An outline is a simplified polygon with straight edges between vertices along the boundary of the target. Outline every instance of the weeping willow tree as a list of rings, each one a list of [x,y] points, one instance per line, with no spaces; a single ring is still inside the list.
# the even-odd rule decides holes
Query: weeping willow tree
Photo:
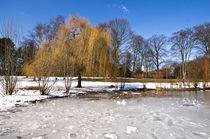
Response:
[[[70,42],[73,48],[73,58],[74,63],[75,73],[76,74],[78,78],[78,82],[77,87],[81,87],[81,78],[82,74],[84,74],[86,70],[87,62],[86,63],[87,57],[87,48],[90,35],[91,30],[91,26],[85,18],[81,18],[71,17],[68,23],[70,27],[70,34],[69,34],[72,39]]]
[[[91,28],[91,27],[87,20],[83,18],[77,18],[73,17],[69,20],[72,25],[74,29],[73,35],[73,39],[71,43],[73,50],[73,57],[75,72],[78,77],[78,82],[77,87],[81,87],[81,77],[82,75],[95,76],[110,76],[109,72],[112,65],[111,62],[110,58],[111,54],[110,55],[111,47],[111,37],[110,32],[101,30],[99,27],[95,27]],[[75,22],[71,22],[72,19]],[[76,27],[77,29],[74,28]],[[75,32],[76,29],[76,34]]]
[[[91,30],[90,35],[88,45],[86,49],[87,53],[86,68],[86,74],[90,76],[101,76],[105,77],[110,76],[111,66],[112,66],[110,58],[111,58],[111,37],[109,32],[100,30],[100,28],[99,27],[95,27]]]
[[[111,57],[111,36],[109,32],[104,30],[100,29],[100,27],[91,27],[91,26],[86,19],[81,17],[79,18],[72,16],[69,20],[66,25],[60,27],[56,39],[51,40],[49,41],[45,41],[39,49],[34,60],[30,63],[25,65],[25,74],[34,74],[34,76],[42,78],[55,75],[64,76],[66,92],[69,92],[71,85],[73,75],[78,75],[78,83],[77,87],[81,87],[81,75],[96,76],[111,76],[110,71],[112,64],[110,59]]]

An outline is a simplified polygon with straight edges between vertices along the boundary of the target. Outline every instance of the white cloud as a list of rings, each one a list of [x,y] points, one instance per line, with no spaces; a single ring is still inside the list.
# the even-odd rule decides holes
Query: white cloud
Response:
[[[110,4],[106,6],[109,8],[116,8],[121,10],[125,13],[129,12],[128,11],[127,7],[123,5],[115,4]]]
[[[123,12],[127,13],[128,11],[127,6],[126,8],[123,4],[121,7],[121,8],[123,11]]]

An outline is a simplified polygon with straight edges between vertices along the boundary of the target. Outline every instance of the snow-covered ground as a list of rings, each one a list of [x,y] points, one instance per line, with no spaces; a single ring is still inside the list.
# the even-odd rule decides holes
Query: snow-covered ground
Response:
[[[36,90],[27,90],[23,88],[25,88],[38,85],[39,84],[31,79],[33,78],[26,78],[23,76],[18,77],[19,80],[17,84],[16,89],[14,94],[10,96],[6,95],[3,95],[2,85],[1,87],[0,85],[0,111],[6,110],[11,108],[17,105],[28,105],[30,101],[39,100],[50,98],[58,96],[66,96],[69,94],[62,93],[65,91],[64,86],[64,81],[62,77],[57,77],[57,80],[54,85],[49,95],[40,95],[40,92]],[[100,82],[82,81],[82,88],[74,88],[77,84],[77,82],[76,78],[73,78],[71,93],[72,94],[84,93],[87,91],[104,91],[102,90],[110,91],[117,88],[109,88],[110,85],[119,86],[120,86],[120,83],[106,82]],[[125,85],[125,89],[134,88],[143,88],[144,84],[148,89],[155,89],[156,87],[171,88],[177,88],[184,87],[182,83],[172,83],[174,84],[168,83],[126,83]],[[49,81],[50,83],[54,83],[55,79],[55,77],[51,77]],[[193,86],[192,82],[191,84],[185,84],[186,88],[190,87],[194,87]],[[201,84],[200,82],[198,87],[202,87],[202,82]],[[99,77],[94,77],[97,78],[101,78]]]

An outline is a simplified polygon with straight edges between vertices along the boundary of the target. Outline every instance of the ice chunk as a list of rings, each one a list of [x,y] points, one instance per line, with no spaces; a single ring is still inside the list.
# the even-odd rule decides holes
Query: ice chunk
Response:
[[[71,130],[74,128],[73,124],[72,126],[71,124],[68,128]]]
[[[137,127],[129,126],[126,127],[126,132],[127,134],[138,133],[138,131]]]
[[[44,137],[40,136],[36,137],[31,138],[33,139],[44,139]]]
[[[128,103],[124,100],[120,101],[117,101],[117,104],[122,105],[126,105]]]
[[[112,132],[113,133],[108,133],[104,134],[104,137],[107,139],[118,139],[118,137],[116,133]]]

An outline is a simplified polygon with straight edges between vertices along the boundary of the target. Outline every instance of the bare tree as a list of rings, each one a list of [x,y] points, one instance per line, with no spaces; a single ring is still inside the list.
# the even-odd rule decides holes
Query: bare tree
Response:
[[[125,86],[126,81],[126,77],[130,77],[131,73],[131,63],[132,57],[131,53],[127,50],[126,49],[122,56],[122,62],[119,66],[120,73],[120,77],[117,79],[119,79],[120,87],[119,85],[120,90],[123,90]]]
[[[113,50],[113,56],[114,62],[117,67],[119,66],[119,60],[120,48],[128,42],[131,36],[131,32],[132,34],[128,20],[124,19],[117,18],[112,20],[108,23],[110,29],[112,42]]]
[[[34,42],[34,45],[35,43],[37,47],[38,47],[42,45],[42,43],[45,43],[45,41],[50,41],[56,39],[57,39],[58,35],[58,32],[61,26],[65,25],[65,20],[63,16],[58,16],[58,17],[50,19],[51,20],[45,23],[40,23],[36,25],[32,32],[29,33],[29,37],[25,40],[30,40]]]
[[[143,63],[144,67],[145,72],[146,70],[146,77],[148,77],[148,72],[152,69],[154,68],[153,55],[153,53],[151,49],[149,43],[148,45],[148,41],[145,41],[145,45],[143,53],[144,58],[143,61],[144,65]]]
[[[130,77],[131,69],[131,61],[132,57],[131,53],[127,50],[126,50],[123,55],[122,62],[122,64],[120,64],[120,76],[123,77]]]
[[[180,57],[182,64],[181,63],[182,67],[182,77],[184,81],[186,78],[186,65],[189,60],[189,57],[190,59],[192,49],[195,47],[194,42],[192,37],[193,33],[194,32],[190,29],[186,29],[184,30],[183,30],[173,33],[172,38],[171,36],[170,41],[172,44],[171,49],[174,53],[175,54],[179,56],[180,56]]]
[[[130,43],[129,49],[131,50],[133,56],[132,61],[134,62],[132,62],[133,70],[134,72],[137,68],[137,63],[139,63],[140,68],[142,71],[142,67],[144,58],[144,40],[142,36],[138,35],[133,35],[132,39]]]
[[[198,26],[195,26],[194,29],[195,33],[194,31],[193,37],[196,42],[197,45],[198,43],[199,47],[198,47],[202,52],[203,54],[209,58],[210,58],[210,23],[205,23],[207,24],[202,24]]]
[[[2,84],[4,93],[7,95],[11,95],[13,93],[16,86],[17,80],[18,80],[16,74],[18,73],[16,72],[17,68],[16,67],[18,66],[15,59],[15,50],[14,52],[12,48],[11,50],[11,43],[18,44],[20,39],[21,31],[21,29],[19,25],[12,19],[9,19],[2,22],[0,28],[0,34],[2,38],[8,38],[4,40],[6,40],[8,39],[12,41],[5,41],[4,46],[5,50],[4,55],[5,60],[3,64],[4,64],[4,68],[3,70],[5,71],[3,77],[3,79],[1,79]]]
[[[150,47],[152,51],[153,59],[153,63],[155,64],[157,72],[159,70],[160,66],[164,61],[164,56],[166,56],[166,48],[165,50],[167,40],[166,36],[162,35],[155,35],[153,36],[148,40]]]
[[[26,38],[24,38],[24,39],[21,43],[19,49],[21,49],[22,55],[22,59],[23,63],[26,63],[31,62],[31,61],[34,57],[37,51],[37,48],[34,40]]]

